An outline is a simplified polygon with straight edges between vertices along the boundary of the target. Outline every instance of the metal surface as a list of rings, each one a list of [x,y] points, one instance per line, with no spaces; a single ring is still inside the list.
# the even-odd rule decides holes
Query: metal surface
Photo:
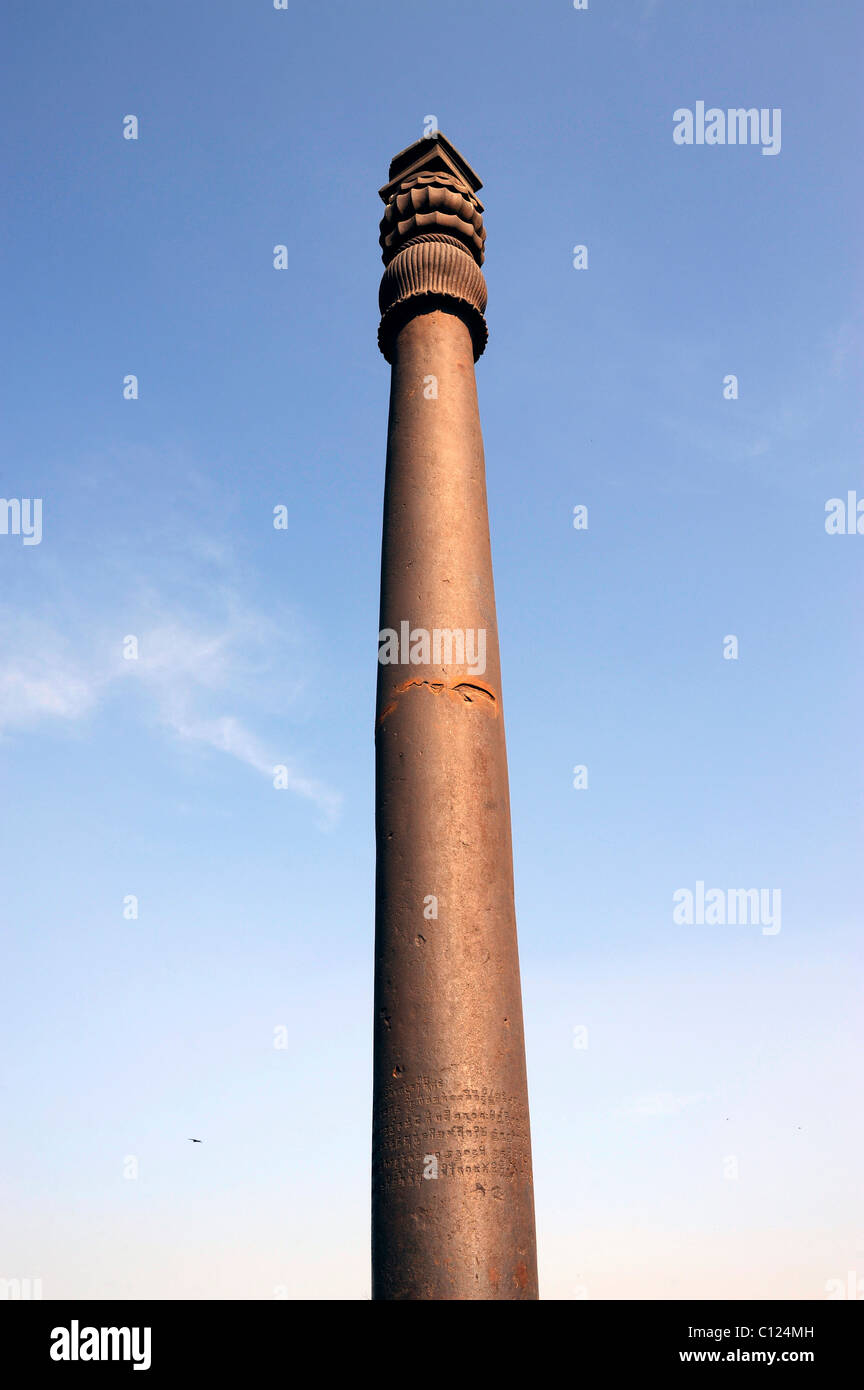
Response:
[[[532,1177],[521,998],[513,894],[509,798],[483,452],[473,360],[485,341],[481,297],[472,278],[482,257],[482,224],[458,205],[474,208],[479,180],[444,138],[419,142],[393,161],[398,177],[381,192],[389,203],[381,236],[404,227],[385,247],[382,347],[392,364],[384,513],[380,629],[396,635],[382,646],[392,659],[379,665],[376,722],[376,826],[377,848],[372,1210],[374,1299],[532,1299],[537,1297]],[[459,634],[468,647],[460,661]]]

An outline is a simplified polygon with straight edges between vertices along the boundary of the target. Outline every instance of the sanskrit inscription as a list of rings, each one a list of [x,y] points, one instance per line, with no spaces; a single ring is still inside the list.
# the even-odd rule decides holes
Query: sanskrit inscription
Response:
[[[528,1118],[525,1106],[506,1090],[485,1085],[456,1088],[444,1079],[422,1076],[411,1082],[396,1082],[378,1102],[374,1150],[377,1156],[372,1177],[378,1186],[420,1186],[429,1172],[429,1156],[436,1157],[438,1179],[474,1179],[478,1181],[530,1176],[530,1151]]]

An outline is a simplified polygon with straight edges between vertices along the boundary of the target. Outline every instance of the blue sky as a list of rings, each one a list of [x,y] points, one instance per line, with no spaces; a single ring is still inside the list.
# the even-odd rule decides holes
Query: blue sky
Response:
[[[860,1165],[861,536],[825,534],[825,502],[864,489],[861,461],[861,8],[852,2],[620,0],[616,3],[335,3],[275,10],[269,0],[179,4],[20,7],[5,16],[4,346],[0,494],[43,501],[42,542],[0,533],[0,818],[4,1135],[0,1149],[0,1278],[41,1277],[45,1297],[367,1298],[373,898],[373,702],[388,370],[376,347],[380,199],[390,156],[419,137],[430,113],[484,179],[490,345],[478,365],[501,642],[534,1149],[542,1295],[549,1297],[823,1297],[826,1280],[864,1274]],[[782,148],[675,145],[673,111],[705,105],[782,110]],[[782,890],[782,929],[674,924],[673,892],[707,886]],[[139,140],[123,139],[125,115],[138,115]],[[588,506],[588,530],[572,529],[575,505]],[[573,246],[588,246],[588,269],[573,269]],[[588,767],[588,789],[573,789],[574,765]]]

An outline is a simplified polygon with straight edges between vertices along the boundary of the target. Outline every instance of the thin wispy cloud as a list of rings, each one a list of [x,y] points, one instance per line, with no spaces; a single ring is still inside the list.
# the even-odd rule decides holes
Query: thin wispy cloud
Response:
[[[29,727],[43,718],[78,719],[89,713],[97,698],[94,682],[86,676],[55,662],[22,661],[13,657],[0,670],[0,734],[10,729]]]
[[[285,637],[269,620],[242,607],[233,597],[219,625],[189,616],[153,618],[151,600],[147,622],[110,626],[102,619],[99,636],[73,641],[49,624],[20,626],[10,615],[6,624],[7,640],[0,655],[0,738],[35,730],[46,721],[77,725],[98,715],[116,695],[135,689],[143,722],[159,725],[174,739],[208,748],[233,758],[271,780],[278,766],[284,787],[316,806],[325,825],[335,824],[341,809],[341,795],[302,769],[296,761],[252,731],[237,709],[266,710],[277,690],[282,700],[290,697],[290,684],[280,674],[286,663]]]

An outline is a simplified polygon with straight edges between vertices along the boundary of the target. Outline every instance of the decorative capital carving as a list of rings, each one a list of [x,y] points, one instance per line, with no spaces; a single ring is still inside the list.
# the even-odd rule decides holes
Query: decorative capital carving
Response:
[[[385,264],[389,263],[405,243],[420,233],[438,231],[462,242],[478,264],[482,264],[484,257],[485,230],[482,219],[483,206],[464,182],[453,174],[432,171],[416,173],[400,180],[395,190],[388,196],[384,215],[380,224],[380,240]]]
[[[454,308],[464,316],[471,332],[476,360],[484,349],[488,334],[483,314],[487,298],[485,280],[480,270],[484,257],[485,230],[482,218],[483,206],[476,195],[481,181],[454,146],[439,132],[416,142],[391,160],[388,183],[378,192],[386,205],[379,238],[385,268],[378,297],[382,315],[378,345],[389,362],[395,336],[410,316],[439,306]]]

